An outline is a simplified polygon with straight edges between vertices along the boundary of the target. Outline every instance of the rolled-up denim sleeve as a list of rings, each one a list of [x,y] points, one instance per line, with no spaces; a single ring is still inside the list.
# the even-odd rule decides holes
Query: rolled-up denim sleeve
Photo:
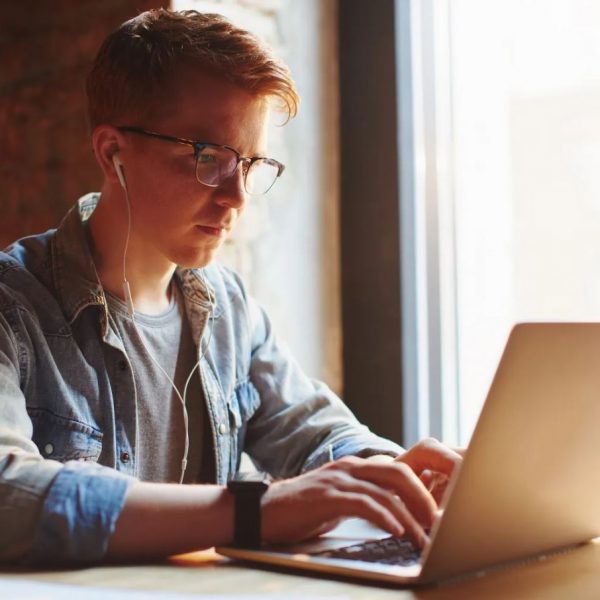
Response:
[[[72,461],[65,464],[58,472],[47,491],[36,527],[31,548],[26,558],[28,562],[48,562],[50,558],[62,562],[97,562],[103,558],[107,550],[108,542],[124,504],[126,492],[133,479],[106,467]]]
[[[51,562],[88,562],[100,560],[105,553],[108,542],[123,505],[128,485],[135,480],[120,474],[112,469],[91,463],[69,462],[64,464],[43,458],[32,440],[33,427],[26,410],[25,398],[20,388],[20,376],[17,344],[10,330],[0,314],[0,561]]]
[[[267,315],[252,299],[248,298],[248,309],[252,325],[253,345],[250,378],[260,398],[259,406],[249,423],[245,449],[259,467],[281,477],[291,476],[347,455],[367,456],[381,454],[396,456],[403,452],[402,447],[375,434],[358,421],[341,399],[326,384],[308,378],[283,343],[277,340]]]

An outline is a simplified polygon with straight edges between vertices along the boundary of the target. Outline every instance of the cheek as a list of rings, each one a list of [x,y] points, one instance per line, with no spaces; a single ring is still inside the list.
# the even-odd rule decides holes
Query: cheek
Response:
[[[134,166],[136,179],[144,188],[147,193],[154,190],[163,192],[170,190],[177,192],[183,188],[191,186],[196,181],[195,172],[195,160],[192,154],[175,154],[152,152],[144,152]]]
[[[138,219],[144,222],[162,221],[165,226],[172,222],[188,218],[193,215],[199,204],[198,197],[202,191],[193,173],[193,165],[190,170],[178,163],[166,165],[162,163],[147,163],[140,171],[130,194],[132,207]]]
[[[190,220],[193,213],[194,202],[190,199],[189,189],[180,186],[166,185],[162,182],[157,182],[153,185],[149,184],[145,191],[138,199],[137,203],[131,203],[137,220],[141,223],[151,224],[160,236],[160,230],[170,229],[173,225],[182,223]]]

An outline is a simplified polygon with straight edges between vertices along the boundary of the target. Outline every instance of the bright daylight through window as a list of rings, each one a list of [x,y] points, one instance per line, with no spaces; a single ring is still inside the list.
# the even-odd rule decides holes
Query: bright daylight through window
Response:
[[[413,44],[415,137],[416,243],[424,272],[421,285],[422,310],[419,354],[425,372],[419,395],[428,394],[428,415],[418,425],[451,442],[467,444],[512,324],[522,321],[600,320],[600,35],[600,3],[593,0],[436,0],[413,4],[412,24],[417,27]]]

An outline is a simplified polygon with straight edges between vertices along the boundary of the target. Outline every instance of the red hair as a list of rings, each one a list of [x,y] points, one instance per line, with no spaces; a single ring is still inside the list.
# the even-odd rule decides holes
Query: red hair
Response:
[[[246,91],[259,96],[275,98],[290,119],[298,112],[299,97],[288,67],[256,36],[235,26],[221,15],[200,13],[192,10],[178,12],[164,9],[155,9],[147,11],[124,23],[106,38],[99,50],[87,80],[88,116],[92,128],[104,123],[117,124],[126,119],[152,112],[153,104],[161,97],[175,69],[182,66],[205,69],[230,81]]]

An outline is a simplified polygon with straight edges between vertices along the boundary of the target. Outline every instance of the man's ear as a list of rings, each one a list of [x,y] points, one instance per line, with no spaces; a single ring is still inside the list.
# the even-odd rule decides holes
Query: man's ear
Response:
[[[113,126],[104,124],[96,127],[92,134],[92,143],[95,156],[98,163],[103,172],[105,181],[113,185],[121,187],[121,182],[114,159],[114,155],[120,152],[126,143],[124,137],[120,131]]]

